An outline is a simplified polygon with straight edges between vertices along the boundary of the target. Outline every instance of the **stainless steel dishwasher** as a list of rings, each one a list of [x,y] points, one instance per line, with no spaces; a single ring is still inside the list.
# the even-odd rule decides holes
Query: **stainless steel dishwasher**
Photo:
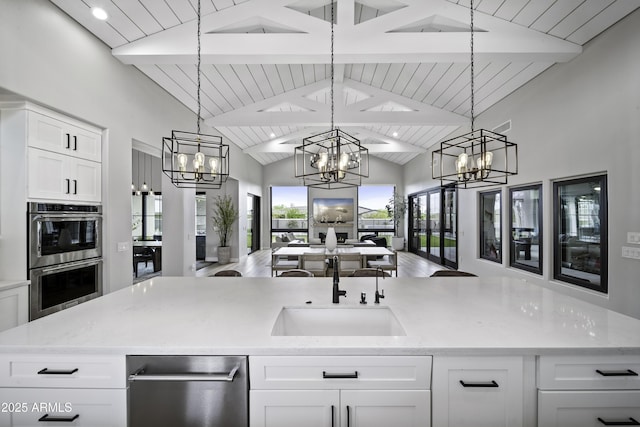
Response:
[[[248,393],[247,358],[243,356],[183,356],[127,356],[128,388],[128,411],[129,427],[248,427]]]

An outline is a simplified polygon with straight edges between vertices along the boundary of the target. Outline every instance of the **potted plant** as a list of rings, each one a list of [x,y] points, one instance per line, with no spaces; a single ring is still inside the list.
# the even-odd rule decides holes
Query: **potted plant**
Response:
[[[234,204],[231,195],[218,195],[214,203],[212,219],[214,227],[219,237],[220,244],[217,250],[218,256],[218,262],[221,264],[226,264],[230,262],[231,248],[228,243],[233,233],[233,226],[239,216],[239,213]]]
[[[389,199],[389,203],[385,206],[390,217],[392,217],[394,225],[394,237],[392,237],[392,248],[395,250],[400,250],[404,249],[404,237],[399,237],[398,234],[400,221],[403,219],[406,212],[408,204],[407,199],[403,197],[394,190],[393,196]]]

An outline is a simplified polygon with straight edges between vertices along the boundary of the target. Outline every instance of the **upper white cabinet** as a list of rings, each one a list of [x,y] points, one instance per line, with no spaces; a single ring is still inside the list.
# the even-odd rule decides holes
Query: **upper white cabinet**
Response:
[[[29,110],[28,115],[28,146],[96,162],[101,162],[101,133],[99,129],[93,128],[67,118],[55,118],[35,112]]]
[[[26,195],[28,200],[39,201],[63,201],[97,203],[101,202],[101,178],[102,172],[101,157],[102,145],[100,129],[31,104],[24,104],[22,113],[11,116],[17,127],[25,130],[12,132],[16,138],[22,138],[26,157],[27,183]]]

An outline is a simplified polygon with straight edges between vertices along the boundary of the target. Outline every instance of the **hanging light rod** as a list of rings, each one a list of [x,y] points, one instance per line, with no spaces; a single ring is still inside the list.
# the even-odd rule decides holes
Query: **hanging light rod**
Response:
[[[470,80],[471,96],[470,100],[471,132],[448,140],[442,141],[439,149],[432,152],[432,179],[439,179],[441,187],[452,182],[459,188],[475,188],[507,184],[508,176],[517,174],[518,164],[517,144],[508,141],[506,136],[501,134],[484,129],[475,130],[475,97],[474,42],[474,0],[470,1],[470,32],[471,36],[470,49]]]
[[[301,178],[305,186],[329,189],[352,187],[361,185],[363,177],[369,177],[369,168],[368,149],[362,146],[359,140],[334,126],[335,103],[334,96],[334,78],[335,74],[334,55],[334,24],[335,20],[334,5],[332,0],[330,25],[331,31],[330,81],[331,125],[330,130],[303,139],[303,145],[294,148],[294,156],[295,178]]]
[[[201,2],[198,0],[197,5],[197,102],[196,133],[172,130],[171,137],[163,137],[163,171],[175,186],[181,188],[219,189],[229,176],[229,145],[223,143],[222,137],[202,134],[200,130],[201,116]]]

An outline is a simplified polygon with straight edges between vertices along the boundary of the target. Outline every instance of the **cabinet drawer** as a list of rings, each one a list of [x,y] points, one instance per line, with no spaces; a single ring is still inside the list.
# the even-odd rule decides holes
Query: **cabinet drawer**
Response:
[[[258,356],[249,358],[251,384],[253,389],[430,389],[431,356],[282,356]]]
[[[4,387],[64,388],[126,388],[125,356],[99,356],[89,355],[83,356],[53,355],[0,355],[0,384]]]
[[[71,389],[36,389],[6,388],[0,390],[0,425],[14,427],[32,427],[44,425],[65,425],[93,427],[121,427],[127,425],[127,416],[126,405],[127,401],[126,390],[93,390]],[[52,421],[46,423],[47,418]]]
[[[640,356],[586,356],[582,357],[568,356],[541,356],[538,360],[538,388],[551,390],[558,389],[568,390],[585,389],[636,389],[640,390]]]
[[[432,410],[433,427],[470,427],[517,426],[530,425],[523,420],[531,418],[529,413],[525,414],[525,401],[534,407],[535,395],[533,360],[526,366],[530,369],[525,369],[525,360],[521,357],[435,357],[433,363]],[[526,371],[530,378],[525,377]]]
[[[640,425],[640,391],[624,390],[612,391],[538,391],[538,427],[602,427],[607,425]],[[639,424],[634,424],[635,420]]]

